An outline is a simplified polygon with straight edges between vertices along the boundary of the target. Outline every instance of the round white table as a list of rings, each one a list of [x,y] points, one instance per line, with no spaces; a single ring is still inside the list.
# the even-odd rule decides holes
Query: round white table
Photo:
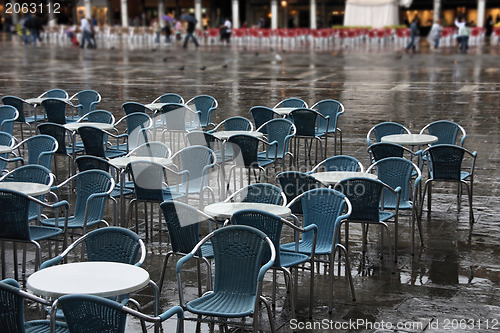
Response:
[[[31,196],[37,196],[46,194],[50,192],[50,187],[44,184],[27,182],[11,182],[5,181],[0,183],[0,189],[5,189],[17,191]]]
[[[297,109],[297,107],[277,107],[279,108],[274,108],[273,111],[277,113],[283,117],[285,117],[289,115],[293,110]]]
[[[374,174],[363,172],[341,171],[328,171],[326,172],[311,173],[311,176],[325,184],[330,185],[334,185],[340,182],[345,179],[357,177],[361,177],[365,178],[376,179],[378,178],[376,174]]]
[[[417,146],[434,143],[438,141],[438,139],[436,136],[425,134],[396,134],[392,135],[388,135],[381,138],[381,142],[388,143],[392,143],[402,145],[406,145]]]
[[[289,207],[263,203],[243,202],[220,202],[218,203],[210,204],[204,208],[204,212],[209,215],[215,218],[222,218],[224,219],[229,218],[236,212],[240,210],[247,209],[256,209],[266,211],[273,214],[283,217],[287,217],[292,213]]]
[[[54,98],[56,97],[45,97],[39,98],[41,97],[37,97],[35,98],[30,98],[25,100],[26,103],[33,105],[40,105],[42,101],[48,98]],[[56,98],[61,100],[68,102],[69,100],[70,99],[62,98]]]
[[[64,295],[77,293],[84,294],[90,294],[105,297],[117,296],[127,294],[141,289],[147,286],[150,282],[150,277],[148,272],[144,269],[140,267],[128,264],[109,262],[78,262],[73,263],[58,265],[46,268],[33,273],[27,280],[27,288],[35,294],[47,297],[57,298]]]
[[[150,109],[154,111],[158,111],[159,110],[166,104],[169,104],[167,103],[149,103],[151,104],[146,104],[145,106]]]
[[[77,123],[79,122],[73,122],[75,123],[70,123],[62,125],[66,128],[66,129],[72,131],[76,131],[81,127],[85,126],[89,126],[97,128],[103,130],[108,131],[114,128],[114,124],[103,123],[93,122],[83,122]]]
[[[10,146],[0,145],[0,153],[8,153],[12,152],[13,148]]]
[[[125,168],[130,162],[139,161],[146,161],[158,163],[164,166],[168,166],[173,165],[173,162],[171,158],[150,157],[146,156],[126,156],[124,157],[120,157],[112,159],[109,160],[109,163],[118,168],[121,169]]]
[[[228,139],[229,137],[242,134],[254,136],[258,138],[261,138],[265,135],[261,132],[255,131],[218,131],[211,133],[218,139],[223,140],[223,141]]]

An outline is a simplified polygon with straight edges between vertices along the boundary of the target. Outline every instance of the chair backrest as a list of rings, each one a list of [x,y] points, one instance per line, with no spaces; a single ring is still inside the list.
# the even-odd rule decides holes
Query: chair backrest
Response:
[[[14,146],[15,141],[12,135],[6,132],[0,131],[0,145],[6,146],[10,146],[10,147]],[[5,160],[0,159],[0,172],[4,171],[6,167],[7,163]],[[1,153],[0,155],[3,159],[7,159],[8,157],[8,153]]]
[[[203,131],[191,131],[186,134],[186,138],[190,146],[191,145],[200,145],[205,146],[211,149],[214,149],[217,141],[217,138],[211,133],[210,133]]]
[[[289,140],[296,132],[296,128],[294,124],[289,120],[281,118],[277,118],[269,121],[262,125],[258,130],[266,135],[267,132],[267,140],[270,144],[274,141],[278,142],[277,143],[277,147],[271,145],[269,148],[268,157],[283,158],[289,149]]]
[[[282,205],[286,204],[286,197],[283,197],[283,191],[278,187],[274,185],[267,183],[258,183],[254,184],[251,184],[244,187],[233,194],[230,198],[226,199],[226,201],[235,199],[241,202],[247,202],[262,203],[278,205]]]
[[[465,148],[459,146],[443,144],[444,145],[435,145],[428,148],[423,152],[430,158],[429,171],[432,179],[443,180],[455,180],[457,181],[461,179],[461,169],[462,163],[465,153]]]
[[[87,261],[95,261],[116,262],[130,264],[132,265],[138,263],[138,255],[141,249],[140,237],[135,233],[128,229],[120,227],[111,227],[113,226],[94,230],[88,233],[84,241],[87,255]]]
[[[39,98],[45,97],[46,98],[53,98],[68,99],[69,97],[69,95],[65,90],[56,88],[57,89],[52,89],[45,92],[41,95],[40,94]]]
[[[106,202],[106,196],[102,196],[93,200],[89,203],[88,200],[92,194],[103,193],[109,192],[113,183],[111,175],[104,171],[100,170],[88,170],[83,172],[79,172],[75,177],[76,183],[76,198],[74,215],[82,217],[85,216],[85,211],[88,204],[89,206],[88,220],[102,220]]]
[[[231,117],[224,120],[221,124],[223,124],[224,128],[224,130],[229,131],[247,131],[251,130],[252,126],[251,121],[246,118],[238,116],[234,116],[236,117]]]
[[[79,171],[80,172],[96,169],[106,171],[104,172],[109,172],[110,168],[110,165],[108,161],[99,157],[90,155],[82,155],[84,156],[80,156],[75,159],[75,164],[76,164]]]
[[[211,220],[207,216],[207,215],[195,208],[185,203],[178,201],[165,201],[159,204],[167,227],[173,252],[182,253],[186,254],[192,251],[196,244],[200,241],[199,232],[199,226],[200,222]],[[201,256],[201,251],[196,254]]]
[[[321,162],[316,166],[312,170],[312,172],[338,171],[343,171],[362,172],[364,169],[360,161],[355,158],[351,156],[345,155],[338,155],[328,158]]]
[[[127,313],[122,311],[123,305],[112,300],[93,295],[73,294],[60,297],[57,302],[58,306],[63,310],[65,319],[69,328],[69,331],[73,333],[96,332],[121,333],[125,332]]]
[[[352,206],[352,211],[350,215],[349,220],[357,221],[378,222],[380,221],[380,208],[382,192],[384,188],[385,184],[378,180],[366,178],[348,178],[336,184],[335,189],[343,193],[349,200]]]
[[[218,104],[217,100],[213,97],[208,95],[198,95],[189,100],[185,105],[192,105],[196,106],[193,109],[200,112],[200,123],[202,127],[206,127],[211,123],[212,111],[217,108]]]
[[[274,106],[274,108],[283,107],[292,107],[303,108],[307,108],[308,106],[306,102],[299,98],[289,98],[279,102],[279,103]]]
[[[13,133],[13,129],[15,120],[19,117],[19,113],[16,108],[10,105],[3,105],[1,106],[0,107],[0,131],[6,132],[12,135]]]
[[[28,157],[27,164],[38,164],[50,169],[53,155],[57,151],[58,147],[57,140],[53,137],[48,135],[40,134],[29,138],[24,141],[26,145],[28,152]]]
[[[237,165],[249,168],[258,166],[258,152],[260,141],[259,139],[253,136],[245,134],[238,134],[230,137],[227,141],[228,144],[230,144],[233,151],[233,156],[236,156],[235,162]]]
[[[134,102],[126,102],[122,104],[122,109],[125,113],[127,115],[133,113],[147,113],[151,111],[151,110],[144,105],[140,103]]]
[[[5,96],[1,98],[4,105],[8,105],[12,106],[16,108],[18,112],[18,116],[16,120],[17,122],[21,122],[23,123],[26,121],[24,111],[24,104],[25,104],[24,100],[18,97],[14,96]]]
[[[82,116],[92,111],[96,110],[96,105],[101,101],[101,97],[99,93],[97,91],[91,90],[85,90],[78,92],[76,95],[78,100],[78,104],[82,104],[82,109],[79,111],[81,112],[80,116]]]
[[[296,136],[301,136],[314,137],[316,134],[316,129],[318,116],[318,112],[314,110],[305,108],[298,108],[289,113],[289,118],[294,124],[296,128]]]
[[[136,112],[128,114],[124,117],[126,122],[126,130],[128,137],[129,149],[134,149],[139,145],[148,141],[147,138],[147,132],[144,130],[151,128],[152,124],[152,120],[150,116],[145,113]]]
[[[59,124],[46,122],[48,123],[43,123],[38,125],[37,128],[40,133],[46,135],[53,137],[58,143],[58,147],[55,153],[60,154],[68,154],[67,149],[66,140],[66,136],[67,132],[65,127]]]
[[[16,333],[25,333],[24,322],[25,324],[24,315],[24,299],[19,294],[21,287],[17,281],[13,279],[5,279],[0,281],[0,307],[1,311],[0,320],[0,327],[3,332]]]
[[[277,175],[276,179],[282,190],[285,194],[288,203],[292,213],[298,214],[302,214],[303,211],[302,206],[300,201],[296,201],[293,205],[290,206],[290,202],[298,196],[310,190],[318,188],[323,186],[323,184],[310,175],[301,172],[295,171],[289,171],[287,172],[283,172]]]
[[[114,116],[108,111],[104,110],[94,110],[87,113],[83,117],[78,120],[79,122],[84,121],[100,123],[112,124],[116,121],[115,120]]]
[[[3,212],[0,215],[0,238],[7,239],[22,240],[27,241],[31,240],[30,229],[28,219],[29,207],[30,201],[27,195],[19,192],[5,189],[0,189],[0,210]]]
[[[303,228],[314,223],[318,227],[317,238],[317,248],[320,247],[332,249],[334,242],[335,229],[341,217],[350,214],[350,205],[344,194],[335,190],[327,188],[316,188],[302,194],[296,199],[301,201],[303,212]],[[303,241],[312,243],[313,239],[313,233],[305,233],[303,236]]]
[[[412,187],[412,175],[415,170],[420,176],[420,171],[416,165],[408,159],[397,157],[389,157],[384,159],[383,159],[376,162],[369,167],[367,171],[368,172],[375,168],[377,172],[378,179],[390,187],[394,189],[401,186],[401,203],[409,201]],[[384,206],[391,207],[395,206],[397,199],[397,195],[387,190],[384,190]],[[416,178],[420,181],[419,177]]]
[[[382,137],[387,135],[398,134],[411,134],[410,130],[404,126],[398,123],[392,122],[383,122],[376,125],[370,129],[367,135],[367,143],[370,147],[371,143],[370,137],[372,132],[375,136],[375,142],[380,142]]]
[[[179,94],[173,93],[168,93],[160,96],[153,101],[153,103],[175,103],[184,104],[184,99]]]
[[[57,98],[47,98],[42,101],[41,104],[44,108],[48,123],[49,122],[59,124],[66,124],[66,109],[67,103],[64,101]]]
[[[319,117],[318,128],[321,130],[327,131],[329,133],[335,132],[337,127],[337,120],[339,115],[344,113],[344,106],[339,101],[331,99],[323,100],[316,103],[310,108],[316,110],[324,116],[329,116],[328,129],[326,129],[326,122],[323,118]]]
[[[451,121],[445,120],[439,120],[431,123],[425,126],[420,132],[421,134],[427,132],[428,134],[436,136],[438,139],[438,141],[430,145],[446,144],[453,145],[457,144],[457,140],[460,132],[461,135],[460,144],[458,145],[463,146],[466,137],[466,133],[463,127],[456,123]]]
[[[231,218],[231,224],[236,225],[246,225],[257,229],[265,233],[269,237],[273,244],[276,252],[276,257],[274,261],[274,267],[281,267],[280,256],[280,242],[282,230],[282,226],[281,218],[278,216],[269,212],[255,209],[244,209],[246,210],[241,210],[234,213]],[[263,258],[263,263],[267,262],[271,257],[271,252],[268,248]]]
[[[386,143],[378,142],[373,144],[368,147],[368,152],[372,155],[374,162],[388,157],[403,157],[406,150],[410,153],[412,152],[406,148],[400,145],[391,143]]]
[[[161,142],[154,141],[152,142],[147,142],[140,145],[131,151],[128,155],[133,156],[154,157],[167,158],[171,156],[171,151],[169,147],[165,144]]]
[[[189,171],[189,186],[195,188],[203,188],[208,185],[207,167],[216,162],[216,158],[212,150],[204,146],[196,145],[198,146],[192,146],[186,147],[181,150],[177,153],[180,157],[182,165],[182,170],[186,170]]]
[[[269,247],[266,239],[267,237],[263,232],[254,228],[246,226],[228,226],[220,229],[213,232],[213,236],[210,238],[214,252],[215,269],[214,274],[214,292],[229,292],[237,294],[248,294],[255,295],[257,291],[258,277],[265,256]]]
[[[163,129],[169,131],[186,131],[186,123],[187,117],[186,115],[189,109],[186,105],[177,103],[169,103],[162,106],[160,110],[160,115]]]
[[[127,171],[131,174],[134,184],[136,199],[142,201],[148,201],[163,202],[163,193],[165,186],[161,183],[165,181],[165,172],[164,168],[161,164],[149,161],[132,161],[127,167]]]
[[[105,133],[100,129],[95,127],[89,126],[83,126],[78,129],[78,133],[82,140],[84,147],[86,155],[91,155],[99,157],[105,158]]]
[[[250,112],[253,119],[254,120],[255,128],[259,128],[265,123],[277,117],[277,114],[271,109],[267,107],[263,106],[255,106],[250,109]],[[263,128],[261,131],[265,134],[267,134],[267,132],[263,132],[267,129]]]

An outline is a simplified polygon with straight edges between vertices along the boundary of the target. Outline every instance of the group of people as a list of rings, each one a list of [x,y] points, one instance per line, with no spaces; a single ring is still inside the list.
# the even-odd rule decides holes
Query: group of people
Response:
[[[24,44],[31,44],[36,45],[37,42],[42,42],[41,36],[41,32],[43,28],[42,24],[39,18],[35,14],[31,14],[26,16],[22,16],[18,24],[18,32],[21,36],[22,40]]]

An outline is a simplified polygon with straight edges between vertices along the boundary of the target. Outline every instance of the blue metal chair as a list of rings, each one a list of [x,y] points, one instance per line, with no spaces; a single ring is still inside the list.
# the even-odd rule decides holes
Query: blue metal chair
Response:
[[[76,105],[76,106],[65,100],[57,98],[47,98],[42,100],[41,104],[44,109],[45,113],[46,119],[49,122],[60,124],[65,124],[70,122],[74,122],[79,118],[78,116],[81,112],[82,105]],[[67,108],[71,108],[71,114],[67,114]]]
[[[389,157],[400,157],[402,158],[406,156],[410,159],[418,154],[405,147],[394,143],[388,143],[378,142],[370,145],[367,150],[369,152],[372,162],[375,162],[382,159]]]
[[[420,208],[420,216],[422,212],[423,201],[428,189],[428,214],[431,214],[431,201],[432,183],[436,181],[451,182],[457,183],[457,206],[460,211],[460,202],[462,189],[461,185],[464,184],[467,190],[469,205],[469,222],[471,230],[474,223],[473,206],[472,208],[473,198],[473,186],[475,162],[477,155],[476,151],[472,152],[460,146],[443,144],[434,145],[426,149],[423,153],[429,162],[429,178],[425,183],[422,200],[422,204]],[[466,156],[472,159],[470,169],[465,169],[463,161]]]
[[[69,102],[77,97],[78,105],[81,105],[81,107],[79,110],[79,114],[70,119],[74,121],[80,118],[92,111],[94,111],[97,109],[97,105],[101,100],[101,95],[97,91],[93,90],[83,90],[78,92],[69,98]]]
[[[121,107],[125,114],[126,115],[128,115],[132,113],[145,113],[151,115],[153,115],[153,110],[152,110],[146,106],[140,103],[134,102],[124,102]]]
[[[172,157],[178,172],[178,170],[187,171],[189,176],[188,181],[183,181],[177,185],[178,191],[187,194],[185,195],[199,194],[199,204],[200,208],[204,206],[204,196],[205,192],[209,193],[214,203],[215,199],[214,192],[209,183],[210,177],[210,173],[215,166],[216,160],[215,154],[211,149],[204,146],[190,146],[184,148],[173,155]]]
[[[263,203],[270,204],[286,206],[287,199],[283,191],[278,187],[274,185],[267,183],[254,183],[256,184],[251,184],[244,187],[234,193],[229,197],[224,200],[224,202],[246,202]]]
[[[216,125],[214,129],[209,131],[211,133],[215,132],[221,128],[221,127],[225,128],[222,130],[229,131],[253,131],[253,125],[249,119],[239,116],[235,116],[233,117],[227,118],[217,125]]]
[[[183,256],[191,252],[196,245],[200,242],[200,238],[199,227],[201,223],[207,222],[211,225],[215,222],[212,218],[201,211],[182,202],[169,200],[160,204],[160,210],[162,211],[164,219],[169,235],[172,249],[166,254],[163,265],[159,283],[159,287],[161,292],[165,276],[169,257],[173,255]],[[207,259],[214,258],[213,249],[210,243],[205,243],[196,254],[196,258],[206,263],[207,267],[207,290],[211,290],[211,266]],[[202,296],[199,261],[197,266],[198,276],[198,295]]]
[[[228,320],[233,318],[253,316],[253,332],[257,331],[259,316],[260,302],[264,303],[267,309],[271,332],[275,331],[271,310],[266,300],[261,296],[262,284],[266,271],[272,267],[276,258],[276,253],[273,243],[262,231],[246,226],[227,226],[211,233],[199,242],[191,252],[177,262],[176,271],[180,302],[181,306],[190,312],[198,316],[195,320],[199,320],[200,316],[204,316],[224,318],[224,324],[234,324]],[[213,246],[215,263],[214,276],[214,289],[203,296],[185,303],[182,279],[182,269],[184,264],[196,255],[203,244],[210,240]],[[240,326],[246,324],[242,321],[237,321],[234,325]],[[264,263],[266,255],[268,259],[269,248],[271,253],[269,260]]]
[[[27,155],[27,158],[19,157],[15,157],[9,160],[9,162],[13,162],[20,161],[27,164],[36,164],[41,165],[50,170],[52,162],[52,158],[54,154],[58,149],[58,145],[57,141],[54,137],[47,135],[41,134],[33,136],[22,141],[12,148],[13,150],[26,151]]]
[[[458,124],[454,122],[446,120],[440,120],[431,123],[425,126],[420,132],[421,135],[426,133],[438,137],[438,141],[430,145],[446,144],[451,145],[456,145],[460,134],[461,136],[459,145],[463,147],[466,136],[466,132],[464,128]]]
[[[282,172],[276,176],[276,180],[286,197],[287,204],[300,195],[310,190],[322,187],[326,187],[326,185],[316,179],[308,174],[296,171],[290,171],[286,172]],[[301,201],[295,201],[294,205],[289,206],[293,214],[302,214],[303,212],[302,208]]]
[[[255,127],[256,128],[260,128],[265,123],[275,118],[279,118],[280,117],[276,112],[269,108],[264,106],[255,106],[250,109],[250,113],[254,121]],[[264,128],[260,131],[267,135],[267,132],[263,132],[267,129],[265,128]]]
[[[128,220],[130,220],[132,213],[132,209],[135,205],[135,214],[136,221],[135,225],[136,233],[138,232],[138,202],[144,202],[145,206],[145,225],[146,243],[149,239],[148,226],[148,213],[147,204],[160,203],[169,200],[178,200],[182,199],[187,200],[187,192],[190,188],[185,186],[182,190],[176,185],[182,182],[188,184],[189,180],[189,172],[183,171],[178,173],[158,163],[150,161],[135,161],[128,164],[126,170],[132,177],[134,185],[135,194],[135,198],[130,201],[128,212]],[[175,185],[169,186],[170,180],[176,180],[170,183],[176,183]],[[151,208],[151,221],[153,221],[153,211]],[[159,225],[161,234],[161,222]]]
[[[227,145],[230,145],[230,149],[232,149],[235,163],[231,168],[229,172],[228,185],[229,188],[231,177],[231,172],[234,172],[234,187],[236,190],[236,168],[247,169],[249,174],[248,177],[248,184],[250,184],[251,178],[250,171],[253,170],[255,178],[257,179],[257,175],[255,173],[255,169],[259,170],[259,180],[260,178],[260,171],[264,172],[265,177],[268,178],[264,168],[269,165],[275,163],[275,157],[267,155],[265,156],[259,155],[260,146],[266,147],[265,151],[269,152],[272,150],[271,146],[277,146],[277,142],[268,143],[268,142],[254,136],[245,134],[232,135],[227,141]],[[243,185],[243,173],[241,173],[240,182],[242,188]]]
[[[339,133],[340,149],[340,154],[343,154],[342,147],[342,132],[338,125],[339,116],[344,113],[344,108],[343,104],[336,100],[328,99],[317,102],[310,108],[316,110],[324,116],[329,118],[329,123],[325,122],[323,118],[319,118],[318,129],[322,132],[326,132],[326,140],[328,135],[334,133],[334,155],[337,155],[337,133]]]
[[[109,137],[116,138],[118,142],[119,138],[129,138],[125,135],[115,135],[111,133],[92,126],[82,126],[77,131],[81,138],[84,146],[85,154],[105,158],[113,158],[123,156],[127,154],[127,150],[116,149],[118,145],[107,147],[107,140]]]
[[[161,142],[154,141],[152,142],[148,142],[144,143],[137,147],[127,154],[127,156],[135,156],[150,157],[169,158],[171,155],[171,149],[165,144]]]
[[[335,189],[343,193],[349,200],[352,206],[352,211],[349,217],[345,220],[346,226],[345,232],[346,248],[348,249],[349,238],[348,227],[348,223],[353,222],[362,224],[362,251],[364,259],[366,249],[368,227],[370,224],[379,225],[386,230],[388,238],[389,252],[392,260],[397,261],[398,216],[398,205],[394,212],[395,213],[384,210],[382,195],[384,189],[398,196],[401,190],[400,187],[393,189],[387,185],[378,180],[360,177],[358,178],[351,178],[343,180],[335,185]],[[395,227],[394,234],[394,242],[395,249],[393,257],[391,247],[391,237],[387,222],[393,222]],[[381,243],[381,257],[383,257],[383,237]]]
[[[115,118],[109,111],[103,110],[93,110],[83,115],[78,119],[77,120],[78,123],[87,122],[105,123],[110,124],[114,124],[115,122]]]
[[[62,225],[66,224],[68,220],[68,213],[69,205],[67,201],[61,201],[50,205],[39,200],[19,192],[5,189],[0,189],[0,210],[3,212],[0,215],[0,241],[10,241],[14,243],[14,269],[16,281],[18,279],[17,272],[17,256],[15,243],[29,243],[35,245],[36,249],[35,266],[35,272],[41,263],[41,248],[38,241],[47,240],[51,240],[64,233],[62,228],[51,226],[38,226],[30,225],[29,219],[30,215],[30,203],[33,202],[43,208],[51,208],[56,210],[56,216],[53,221],[58,221]],[[2,246],[2,278],[5,278],[6,269],[6,265],[4,248]],[[59,209],[63,209],[65,218],[60,219],[59,217]],[[23,276],[25,272],[25,258],[23,255],[23,272]]]
[[[236,225],[246,225],[262,231],[272,240],[276,253],[276,258],[272,267],[275,270],[280,270],[284,273],[285,283],[287,286],[287,292],[292,294],[290,298],[291,302],[292,317],[295,317],[295,299],[297,294],[298,278],[298,274],[297,270],[298,266],[310,262],[310,287],[309,310],[309,318],[312,318],[314,286],[314,252],[317,235],[317,229],[316,225],[312,224],[302,228],[280,217],[265,211],[250,209],[246,210],[241,210],[233,214],[231,218],[231,224]],[[306,233],[312,231],[313,235],[312,251],[311,255],[289,251],[280,251],[281,237],[282,229],[283,225],[293,229],[296,232]],[[275,277],[273,274],[273,307],[275,307]],[[292,276],[288,268],[295,268],[295,282],[292,281]],[[270,253],[264,259],[265,262],[269,259]]]
[[[43,184],[48,185],[50,188],[56,180],[54,174],[52,174],[50,170],[43,166],[39,165],[31,164],[33,165],[25,165],[17,168],[9,172],[0,178],[0,182],[25,182]],[[39,216],[39,206],[34,202],[30,202],[29,209],[29,216],[28,218],[30,221],[34,220],[38,220]],[[45,195],[41,195],[39,196],[35,196],[36,199],[44,202],[45,198]]]
[[[372,132],[375,137],[375,142],[381,142],[381,139],[383,136],[397,134],[411,134],[410,130],[404,126],[398,123],[392,122],[382,122],[372,127],[367,134],[367,144],[369,147],[372,143],[371,138]]]
[[[421,222],[418,212],[419,199],[419,188],[421,180],[421,172],[416,164],[404,158],[396,157],[390,157],[378,161],[374,163],[365,171],[369,173],[376,170],[378,179],[393,189],[400,187],[401,191],[400,194],[396,194],[384,188],[383,199],[383,207],[387,209],[396,209],[397,207],[401,210],[411,210],[411,216],[410,220],[411,228],[411,253],[413,256],[414,250],[414,237],[415,221],[416,219],[421,243],[423,247],[423,240]],[[397,244],[395,241],[395,247],[397,250]]]
[[[18,112],[18,116],[15,121],[15,122],[20,124],[21,134],[21,140],[24,140],[24,135],[23,126],[24,124],[28,125],[30,131],[30,135],[34,134],[33,133],[31,124],[35,123],[37,120],[35,116],[31,114],[31,105],[24,100],[18,97],[14,96],[5,96],[1,98],[4,105],[8,105],[12,106],[16,108]],[[24,106],[27,105],[27,115],[25,115],[25,111]]]
[[[164,104],[156,114],[155,119],[159,119],[153,124],[153,128],[154,133],[153,138],[156,138],[158,129],[161,131],[161,141],[166,143],[168,139],[169,144],[174,150],[178,150],[182,147],[181,143],[185,142],[185,133],[191,131],[200,129],[199,115],[188,106],[183,104],[171,103],[167,104]]]
[[[0,282],[0,331],[5,332],[17,332],[21,333],[30,332],[47,333],[51,332],[51,322],[48,320],[34,320],[25,322],[24,307],[24,299],[48,306],[52,305],[51,302],[21,290],[19,283],[13,279],[5,279]],[[54,322],[54,333],[69,333],[69,330],[66,324],[61,322]]]
[[[225,154],[222,153],[222,141],[217,138],[211,133],[206,132],[202,131],[191,131],[186,134],[186,139],[189,145],[200,145],[204,146],[213,150],[217,158],[217,164],[221,164],[224,155],[225,162],[232,161],[234,157],[231,150],[226,149]]]
[[[67,325],[72,333],[98,332],[119,333],[125,333],[127,315],[129,314],[141,320],[154,323],[155,332],[160,332],[160,327],[162,322],[175,315],[177,316],[177,332],[183,332],[183,309],[179,306],[175,306],[159,315],[152,317],[124,306],[120,303],[108,299],[93,295],[79,294],[61,296],[54,304],[54,309],[61,308],[64,310]]]
[[[38,98],[54,98],[65,99],[65,100],[69,99],[69,95],[65,90],[57,88],[53,89],[51,89],[45,92],[38,96]]]
[[[184,104],[184,99],[179,94],[173,93],[166,93],[156,98],[152,103],[175,103]]]
[[[318,158],[318,143],[320,147],[320,151],[323,151],[323,146],[321,138],[327,134],[326,131],[318,127],[319,119],[321,119],[328,125],[324,128],[329,128],[329,118],[314,110],[305,108],[298,108],[289,113],[289,118],[294,124],[296,128],[296,132],[294,137],[295,147],[294,157],[298,160],[298,153],[300,146],[300,139],[304,140],[305,161],[307,162],[310,158],[313,141],[316,141],[315,158],[315,164],[317,164]],[[323,158],[326,158],[327,154],[327,140],[325,142]],[[308,141],[310,141],[309,146],[308,145]]]
[[[296,134],[296,127],[292,122],[286,119],[279,118],[277,119],[273,119],[261,125],[257,130],[258,131],[267,134],[267,141],[271,143],[275,142],[278,144],[276,145],[269,146],[269,151],[259,152],[259,155],[264,158],[268,156],[276,160],[281,160],[283,169],[284,169],[285,157],[289,156],[290,160],[290,164],[295,162],[294,155],[289,151],[290,141]]]
[[[363,172],[364,168],[361,162],[355,158],[347,155],[338,155],[326,159],[314,167],[309,173],[319,172],[338,171],[342,171]]]
[[[11,134],[9,135],[13,135],[13,130],[15,121],[19,118],[19,113],[16,108],[10,105],[3,105],[1,106],[0,107],[0,131],[2,131]]]
[[[288,108],[289,107],[304,108],[308,108],[308,106],[306,102],[299,98],[288,98],[286,99],[281,101],[272,108],[279,108],[284,107]]]
[[[82,234],[85,234],[90,227],[101,224],[110,226],[103,218],[106,201],[106,199],[114,189],[115,182],[112,176],[107,172],[100,170],[89,170],[80,172],[54,187],[53,190],[57,191],[66,186],[70,186],[75,182],[75,190],[76,196],[73,216],[69,216],[67,220],[63,225],[53,218],[44,219],[40,223],[45,226],[64,227],[64,247],[66,247],[67,241],[68,231],[72,231],[76,229],[82,229]]]
[[[211,119],[212,119],[213,112],[217,109],[218,105],[217,101],[214,97],[207,95],[198,95],[188,100],[185,104],[189,106],[199,115],[200,123],[201,127],[205,128],[213,124]]]
[[[4,146],[13,147],[14,147],[15,143],[14,137],[10,134],[5,132],[0,131],[0,145]],[[4,173],[6,171],[6,167],[8,162],[8,157],[9,153],[0,153],[0,173]]]
[[[294,206],[297,201],[300,201],[303,209],[303,227],[304,229],[313,224],[317,225],[317,237],[315,247],[313,247],[314,241],[312,233],[304,233],[302,239],[297,242],[281,245],[281,251],[297,252],[309,255],[315,254],[315,262],[323,262],[329,264],[329,312],[332,313],[333,279],[334,258],[337,250],[343,252],[345,256],[345,266],[346,274],[349,279],[352,298],[355,301],[355,296],[350,267],[350,262],[347,249],[340,242],[340,231],[341,223],[350,216],[352,210],[349,200],[341,193],[335,190],[326,188],[317,188],[301,194],[289,203],[288,207]],[[297,225],[298,221],[296,217],[292,215]],[[326,260],[322,259],[325,255],[329,258]]]
[[[152,128],[153,122],[150,116],[144,113],[137,112],[128,114],[119,120],[115,124],[116,129],[121,126],[122,122],[125,122],[126,129],[125,133],[118,135],[118,139],[123,139],[127,141],[124,143],[119,143],[110,146],[110,149],[114,149],[121,150],[129,152],[138,146],[148,141],[147,138],[147,133],[146,131]]]

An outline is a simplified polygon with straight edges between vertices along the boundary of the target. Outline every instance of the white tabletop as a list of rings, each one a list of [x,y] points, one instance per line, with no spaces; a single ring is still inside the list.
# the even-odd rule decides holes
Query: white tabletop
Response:
[[[240,210],[247,209],[256,209],[266,211],[273,214],[283,217],[289,216],[292,213],[289,207],[263,203],[243,202],[220,202],[218,203],[210,204],[204,208],[204,212],[209,215],[214,217],[223,218],[229,218],[236,212]]]
[[[26,103],[33,105],[37,105],[41,104],[41,102],[49,97],[40,98],[38,97],[36,98],[30,98],[25,100]],[[70,99],[61,98],[56,98],[68,102],[69,100]],[[51,97],[49,98],[53,98],[55,97]]]
[[[426,134],[397,134],[393,135],[383,136],[380,141],[386,143],[391,143],[403,145],[409,145],[416,146],[434,143],[439,139],[435,136]]]
[[[167,103],[149,103],[151,104],[146,104],[145,106],[154,111],[158,111],[159,110],[166,104],[169,104]]]
[[[77,131],[80,127],[87,126],[94,127],[99,129],[108,131],[114,128],[113,124],[104,123],[92,122],[79,122],[81,123],[73,122],[75,123],[70,123],[62,125],[67,129],[73,131]]]
[[[11,182],[5,181],[0,183],[0,189],[7,189],[16,191],[32,196],[37,196],[49,193],[50,191],[50,187],[44,184],[27,182]]]
[[[11,150],[13,150],[11,146],[0,145],[0,153],[9,153],[13,151]]]
[[[356,177],[360,177],[373,179],[377,179],[377,175],[369,173],[363,172],[341,171],[330,171],[326,172],[320,172],[311,174],[314,178],[326,184],[330,185],[334,185],[345,179]]]
[[[128,264],[109,262],[79,262],[59,265],[46,268],[33,273],[27,280],[27,288],[35,294],[47,297],[57,298],[64,295],[77,293],[97,295],[104,297],[119,296],[139,290],[148,285],[150,278],[149,273],[144,269],[140,267]]]
[[[277,107],[279,108],[275,108],[272,110],[282,116],[287,116],[294,110],[298,108],[296,107]]]
[[[150,157],[146,156],[127,156],[125,157],[120,157],[112,159],[109,160],[109,163],[118,168],[122,169],[126,167],[130,162],[137,161],[146,161],[158,163],[164,166],[168,166],[173,165],[173,162],[171,158]]]
[[[226,140],[230,137],[235,135],[244,134],[254,136],[258,138],[261,138],[265,135],[261,132],[255,131],[218,131],[212,133],[216,138],[222,140]]]

